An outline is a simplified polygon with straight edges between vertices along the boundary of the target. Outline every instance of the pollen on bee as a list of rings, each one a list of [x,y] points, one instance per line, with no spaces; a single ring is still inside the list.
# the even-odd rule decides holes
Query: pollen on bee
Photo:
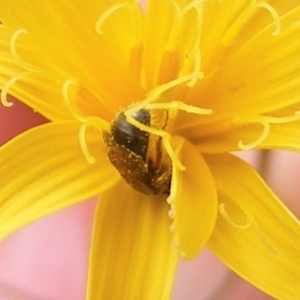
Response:
[[[162,194],[169,194],[172,170],[170,159],[166,153],[160,137],[153,135],[147,130],[143,130],[128,121],[124,111],[119,114],[113,121],[109,130],[103,132],[103,136],[108,148],[108,156],[111,162],[116,168],[127,183],[137,190],[145,194],[153,195]],[[141,109],[132,114],[132,118],[151,129],[151,114],[149,110],[145,109]]]

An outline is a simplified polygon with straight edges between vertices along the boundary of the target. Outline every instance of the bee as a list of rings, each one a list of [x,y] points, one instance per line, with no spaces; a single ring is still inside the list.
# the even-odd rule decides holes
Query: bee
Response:
[[[103,130],[103,137],[108,149],[108,156],[111,162],[128,184],[138,191],[142,193],[150,195],[169,194],[172,174],[172,165],[169,157],[164,148],[161,137],[140,129],[129,122],[124,110],[118,114],[111,124],[109,131]],[[160,129],[164,129],[168,121],[168,111],[164,110],[157,114],[152,110],[142,108],[131,113],[131,117],[141,124],[151,128],[155,126]]]

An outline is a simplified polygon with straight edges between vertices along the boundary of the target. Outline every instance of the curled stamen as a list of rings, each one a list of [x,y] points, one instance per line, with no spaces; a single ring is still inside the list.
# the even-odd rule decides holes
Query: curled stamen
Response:
[[[30,72],[29,71],[25,71],[25,72],[20,73],[12,77],[6,82],[2,88],[1,97],[1,102],[3,106],[7,107],[11,107],[13,104],[13,103],[8,101],[7,98],[8,92],[11,87],[14,83],[22,78],[27,76]]]
[[[126,9],[130,11],[132,19],[132,29],[134,34],[132,34],[131,43],[132,48],[136,51],[140,48],[142,42],[143,30],[142,32],[143,22],[143,15],[141,7],[138,0],[137,0],[132,3],[127,2],[119,3],[113,5],[104,12],[99,18],[96,23],[95,28],[97,33],[101,35],[103,33],[102,29],[103,25],[110,16],[115,12],[125,8]]]
[[[28,64],[21,59],[16,50],[16,42],[20,35],[27,34],[28,34],[28,31],[26,29],[22,28],[17,30],[16,30],[11,37],[9,45],[11,54],[14,59],[16,62],[18,64],[26,70],[31,71],[36,71],[36,69],[32,66],[29,64]]]
[[[86,122],[87,119],[88,118],[82,115],[74,109],[74,106],[73,106],[69,96],[69,90],[71,86],[76,86],[76,82],[70,79],[64,82],[62,88],[62,94],[64,102],[70,112],[74,117],[77,120],[81,122]]]
[[[240,15],[226,33],[222,39],[222,42],[225,47],[227,47],[234,42],[235,39],[241,31],[241,30],[247,22],[252,16],[256,9],[257,8],[264,8],[270,13],[273,18],[275,26],[275,29],[272,34],[274,36],[278,35],[280,31],[281,26],[280,23],[280,19],[278,15],[276,10],[269,4],[265,2],[261,1],[257,3],[256,0],[252,0],[248,6]]]
[[[112,6],[105,11],[100,17],[96,23],[96,32],[99,34],[103,34],[102,28],[104,23],[108,18],[111,14],[123,8],[126,8],[130,10],[133,10],[134,6],[133,4],[126,2],[122,3],[118,3]]]
[[[256,5],[254,6],[258,7],[265,8],[271,15],[274,21],[274,24],[275,28],[272,34],[274,36],[275,36],[279,35],[281,28],[280,18],[279,17],[277,12],[269,3],[263,2],[259,2],[254,4]]]
[[[253,221],[253,217],[248,215],[249,214],[245,214],[245,212],[243,212],[245,216],[246,223],[244,224],[239,224],[235,221],[233,219],[227,212],[225,208],[225,204],[224,203],[220,203],[219,206],[219,211],[223,217],[228,223],[234,227],[242,229],[244,229],[248,228],[252,225]]]
[[[270,125],[268,121],[264,119],[260,118],[256,118],[256,119],[246,121],[249,123],[253,123],[253,124],[257,123],[262,125],[263,127],[263,129],[260,135],[257,139],[252,142],[248,144],[244,144],[242,140],[241,139],[238,143],[238,148],[241,150],[250,150],[255,148],[264,141],[267,136],[268,136],[270,128]]]
[[[238,125],[243,124],[245,125],[250,124],[255,124],[255,123],[263,125],[263,129],[259,137],[252,142],[248,144],[244,144],[242,140],[238,141],[238,146],[240,150],[250,150],[255,148],[259,145],[265,140],[269,133],[270,129],[270,124],[282,124],[291,122],[298,121],[300,120],[300,114],[296,113],[292,116],[282,117],[260,116],[242,117],[238,117],[233,120],[233,123]]]
[[[232,226],[239,229],[246,230],[244,229],[250,230],[254,230],[256,236],[261,243],[265,248],[268,251],[272,254],[276,256],[279,256],[279,252],[273,247],[267,239],[265,235],[259,227],[255,221],[255,219],[251,214],[247,213],[244,211],[242,211],[244,215],[245,219],[245,224],[240,224],[233,220],[233,219],[228,213],[225,208],[225,204],[224,203],[220,203],[219,208],[219,210],[223,218]]]
[[[86,159],[88,163],[93,164],[95,163],[95,157],[90,153],[86,140],[86,132],[88,127],[93,127],[100,131],[101,131],[108,128],[108,125],[104,123],[104,121],[97,117],[88,117],[85,122],[81,124],[79,131],[79,143],[84,156]]]
[[[11,37],[10,44],[10,50],[12,55],[16,61],[21,61],[21,60],[16,51],[15,44],[16,46],[16,41],[19,36],[23,34],[28,34],[28,32],[27,30],[22,28],[15,31]]]

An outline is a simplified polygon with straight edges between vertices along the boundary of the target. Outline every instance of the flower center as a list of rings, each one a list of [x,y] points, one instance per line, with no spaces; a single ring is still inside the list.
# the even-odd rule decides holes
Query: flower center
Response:
[[[135,126],[128,121],[124,112],[122,112],[112,121],[110,131],[103,130],[103,136],[108,148],[108,156],[113,165],[117,168],[122,177],[134,188],[139,191],[146,194],[169,194],[172,170],[171,160],[167,155],[162,143],[162,137],[154,135]],[[156,119],[157,115],[154,117],[150,110],[146,109],[140,109],[131,114],[131,118],[144,126],[151,128],[155,125],[165,127],[168,121],[168,111],[164,110],[160,116],[160,120]]]
[[[192,74],[172,81],[159,86],[152,90],[146,98],[138,104],[131,106],[118,114],[111,124],[110,130],[103,130],[104,140],[108,147],[108,155],[113,165],[117,168],[121,175],[132,187],[141,192],[147,194],[169,194],[172,171],[173,166],[183,171],[185,168],[179,160],[172,146],[170,133],[172,122],[176,116],[178,111],[182,111],[202,115],[206,115],[212,112],[210,109],[203,109],[189,105],[179,101],[163,102],[153,102],[158,98],[166,91],[180,84],[189,82]]]

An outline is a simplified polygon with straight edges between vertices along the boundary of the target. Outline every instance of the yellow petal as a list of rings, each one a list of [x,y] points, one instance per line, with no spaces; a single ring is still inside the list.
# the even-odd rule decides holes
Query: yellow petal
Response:
[[[25,71],[22,67],[12,56],[9,47],[9,41],[13,33],[12,31],[8,30],[2,26],[0,26],[0,62],[1,66],[0,79],[0,89],[2,89],[2,94],[7,94],[2,96],[2,100],[7,102],[7,95],[8,93],[23,101],[27,105],[42,114],[50,120],[64,120],[72,118],[72,117],[65,104],[62,100],[62,87],[60,83],[53,79],[36,72],[31,72]],[[14,84],[11,80],[16,76],[20,76],[19,79],[16,79],[18,84]]]
[[[297,42],[300,37],[300,25],[298,21],[300,16],[300,5],[291,11],[280,17],[280,31],[278,35],[273,36],[274,30],[274,23],[269,15],[270,22],[268,26],[264,28],[254,36],[249,36],[247,42],[241,47],[228,53],[221,62],[214,76],[210,79],[208,78],[201,88],[202,101],[207,104],[212,103],[214,114],[220,114],[219,118],[240,114],[255,114],[268,112],[285,107],[298,102],[299,96],[299,92],[297,88],[300,82],[300,63],[299,56],[300,46]],[[261,8],[261,13],[268,16],[268,12]],[[256,19],[252,19],[252,23],[256,24]]]
[[[171,235],[169,231],[170,220],[168,216],[168,205],[163,197],[152,197],[144,195],[135,191],[122,180],[101,196],[95,217],[90,262],[87,299],[93,300],[104,299],[150,299],[169,299],[178,255],[177,251],[171,248]]]
[[[171,30],[173,23],[172,19],[174,15],[174,9],[169,1],[153,0],[147,2],[146,11],[145,28],[144,39],[143,58],[144,56],[143,65],[143,70],[144,74],[142,74],[143,80],[144,81],[143,85],[149,88],[154,87],[157,83],[158,78],[157,78],[159,71],[163,53],[165,48],[167,38]],[[153,24],[155,24],[155,28],[154,30]]]
[[[219,153],[240,150],[238,146],[240,141],[247,145],[258,139],[261,135],[263,130],[262,124],[249,124],[244,126],[233,128],[229,131],[205,137],[205,139],[198,138],[195,142],[197,148],[200,152],[211,153]],[[300,152],[300,136],[299,131],[300,125],[300,121],[294,121],[294,122],[282,124],[270,124],[270,129],[266,138],[259,143],[255,148],[262,149],[282,149],[296,151]]]
[[[0,184],[1,188],[0,201],[0,218],[1,222],[0,231],[0,238],[4,237],[13,231],[41,217],[71,205],[77,202],[98,194],[116,182],[119,176],[111,166],[106,157],[106,151],[99,138],[99,132],[90,132],[87,136],[90,147],[95,151],[96,163],[92,165],[88,164],[82,153],[79,145],[78,136],[79,124],[74,122],[63,122],[46,124],[35,128],[20,135],[0,148]]]
[[[298,6],[299,2],[297,0],[285,1],[275,0],[271,1],[271,5],[261,2],[262,3],[246,0],[233,1],[229,0],[224,0],[222,1],[208,1],[204,3],[205,12],[203,22],[203,33],[201,39],[201,51],[203,62],[203,68],[208,70],[218,65],[218,59],[230,52],[233,48],[236,49],[241,47],[266,26],[272,26],[275,30],[275,24],[273,21],[271,12],[268,9],[276,11],[279,16],[281,16]],[[230,44],[224,43],[230,41],[229,37],[230,35],[233,39]]]
[[[190,140],[203,139],[210,134],[216,134],[232,125],[235,117],[261,114],[270,115],[275,111],[279,112],[288,106],[295,105],[295,111],[300,110],[299,99],[300,71],[300,45],[298,41],[300,37],[300,6],[298,6],[280,16],[281,30],[277,36],[273,36],[275,24],[269,12],[263,8],[258,9],[258,15],[269,20],[268,26],[260,28],[256,33],[248,36],[251,25],[256,26],[257,19],[253,17],[246,28],[236,38],[235,43],[241,43],[239,48],[235,45],[223,51],[221,57],[212,59],[215,66],[208,65],[204,71],[204,78],[200,80],[195,88],[188,90],[186,101],[205,108],[211,108],[214,112],[209,116],[201,118],[184,114],[178,122],[178,128],[179,134],[188,136]],[[244,33],[249,39],[244,41]]]
[[[171,191],[168,201],[171,205],[171,216],[175,218],[171,228],[174,233],[174,241],[176,246],[180,250],[183,257],[191,258],[196,256],[206,244],[214,227],[217,215],[217,196],[215,184],[210,171],[206,163],[201,156],[195,149],[195,148],[186,142],[181,149],[179,157],[186,169],[187,170],[181,171],[174,167],[173,168]]]
[[[6,27],[16,34],[21,28],[22,32],[16,39],[14,44],[19,60],[33,69],[45,76],[49,76],[62,85],[65,81],[70,79],[76,83],[78,93],[81,97],[77,100],[80,106],[86,107],[85,102],[101,102],[107,111],[118,110],[121,103],[127,104],[139,97],[141,91],[130,68],[127,55],[123,52],[124,48],[130,48],[130,39],[125,44],[123,35],[121,41],[117,38],[124,33],[125,37],[129,36],[133,30],[130,22],[126,20],[131,17],[129,9],[121,9],[115,13],[117,18],[113,18],[109,25],[117,23],[116,27],[103,25],[103,34],[96,33],[96,23],[106,10],[118,1],[89,1],[77,0],[70,5],[70,1],[63,1],[51,0],[44,3],[37,0],[24,1],[16,0],[8,1],[4,0],[1,4],[0,17]],[[115,32],[121,25],[124,27],[121,32]],[[35,94],[38,99],[43,96]],[[14,84],[18,85],[19,80]],[[106,103],[110,103],[109,108]]]
[[[214,232],[209,242],[209,246],[220,259],[241,276],[277,299],[298,299],[300,294],[299,280],[300,276],[300,223],[296,218],[272,192],[254,170],[248,164],[233,156],[226,154],[205,157],[216,180],[219,196],[219,208],[220,212]]]

